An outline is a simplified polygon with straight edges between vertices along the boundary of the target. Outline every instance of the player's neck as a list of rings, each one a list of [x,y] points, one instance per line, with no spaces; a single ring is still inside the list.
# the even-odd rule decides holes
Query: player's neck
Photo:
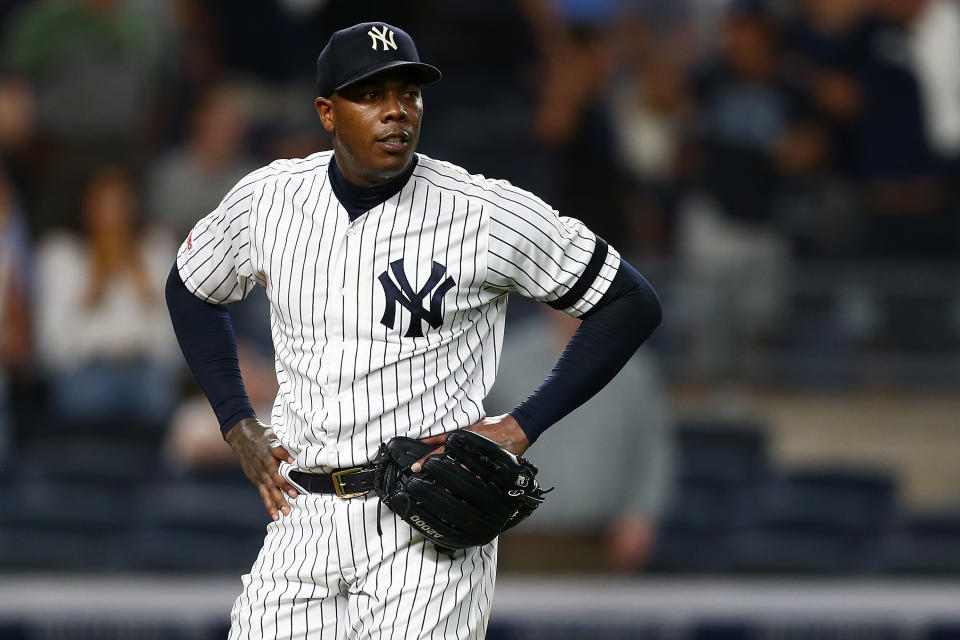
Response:
[[[374,169],[357,160],[354,154],[343,145],[334,140],[331,166],[335,166],[336,170],[343,180],[353,187],[367,189],[374,189],[384,187],[391,184],[409,174],[417,160],[416,152],[411,154],[406,165],[402,169],[388,168]]]
[[[402,174],[383,184],[375,186],[362,186],[352,182],[344,176],[337,165],[335,156],[331,160],[328,171],[330,183],[336,197],[347,211],[351,219],[355,219],[367,211],[381,204],[395,195],[406,185],[417,164],[417,157],[415,153],[409,165]]]

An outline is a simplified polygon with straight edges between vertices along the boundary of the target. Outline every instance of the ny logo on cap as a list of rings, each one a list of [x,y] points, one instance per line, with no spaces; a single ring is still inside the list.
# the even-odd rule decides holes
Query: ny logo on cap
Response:
[[[410,313],[411,319],[404,337],[422,337],[422,321],[426,320],[432,328],[437,329],[442,325],[442,303],[444,295],[456,284],[453,278],[448,276],[442,283],[441,280],[446,272],[446,267],[434,261],[430,275],[425,285],[418,291],[414,291],[403,270],[403,259],[390,263],[390,267],[397,284],[391,280],[388,272],[384,271],[378,278],[383,288],[386,299],[386,307],[380,323],[393,330],[395,321],[396,307],[398,303]],[[431,291],[429,311],[423,305],[423,301]]]
[[[395,50],[398,48],[394,40],[394,32],[385,26],[381,27],[379,31],[375,25],[368,33],[372,40],[372,49],[377,51],[377,45],[378,41],[382,43],[384,52],[391,48]]]

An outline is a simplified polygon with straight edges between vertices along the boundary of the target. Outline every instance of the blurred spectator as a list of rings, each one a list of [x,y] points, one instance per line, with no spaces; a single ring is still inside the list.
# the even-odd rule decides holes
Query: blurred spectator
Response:
[[[81,235],[55,233],[43,239],[38,250],[37,329],[39,352],[51,375],[53,409],[57,420],[72,422],[131,420],[157,425],[167,418],[174,399],[173,365],[177,362],[175,345],[160,287],[176,253],[174,243],[163,233],[141,229],[137,221],[137,195],[130,177],[120,169],[102,168],[89,181],[80,202]]]
[[[11,75],[0,77],[0,156],[4,160],[9,179],[21,191],[28,182],[27,169],[32,151],[31,145],[34,136],[35,116],[32,92],[26,81],[22,78]]]
[[[628,190],[628,223],[632,238],[630,245],[641,255],[660,255],[668,250],[680,180],[683,150],[689,117],[688,98],[677,61],[669,59],[660,49],[661,38],[648,34],[641,21],[625,21],[623,36],[628,53],[627,72],[616,84],[611,95],[611,120],[617,146],[619,163],[633,183]]]
[[[156,100],[168,33],[163,5],[123,0],[43,0],[22,6],[10,20],[4,33],[3,50],[4,63],[28,79],[36,95],[36,123],[39,136],[47,147],[48,157],[44,183],[56,184],[58,188],[44,189],[40,196],[41,210],[34,213],[44,227],[65,210],[68,203],[63,197],[63,185],[75,186],[86,172],[109,159],[135,160],[142,156]]]
[[[822,112],[831,122],[850,123],[860,112],[859,94],[848,73],[852,59],[852,52],[857,31],[861,28],[867,8],[867,0],[801,0],[796,18],[787,25],[785,38],[786,56],[786,65],[805,85]]]
[[[960,58],[960,7],[956,2],[948,0],[927,0],[919,5],[916,14],[910,16],[910,47],[913,57],[923,102],[925,128],[932,148],[940,155],[947,158],[956,158],[960,153],[960,70],[953,62]]]
[[[858,120],[861,110],[859,90],[849,72],[853,43],[866,11],[865,0],[803,0],[795,17],[784,26],[784,71],[807,96],[816,115],[817,127],[829,144],[828,154],[823,155],[818,185],[808,180],[794,180],[792,199],[807,206],[784,208],[779,215],[781,226],[790,234],[795,254],[801,257],[829,257],[848,256],[854,246],[856,233],[857,196],[851,179],[858,163]]]
[[[5,60],[12,68],[22,71],[33,82],[37,92],[39,125],[41,132],[58,139],[74,139],[78,137],[92,143],[124,143],[123,139],[137,133],[158,77],[164,24],[145,10],[144,3],[121,0],[43,0],[25,5],[8,26],[5,39]]]
[[[199,103],[193,115],[188,139],[185,144],[170,151],[157,162],[150,171],[149,206],[151,219],[174,232],[179,237],[184,237],[197,221],[216,207],[221,197],[245,175],[259,166],[247,156],[243,144],[248,126],[239,95],[226,86],[218,86],[209,90]]]
[[[453,3],[441,0],[425,0],[416,3],[417,15],[409,30],[415,36],[422,58],[442,61],[443,80],[424,89],[425,108],[430,125],[421,132],[420,150],[431,157],[441,157],[464,167],[471,172],[501,177],[519,187],[546,196],[553,188],[552,153],[536,143],[531,125],[532,112],[537,100],[534,75],[538,57],[537,43],[524,12],[525,3],[514,0],[490,0],[480,3]],[[406,24],[412,5],[407,4],[395,24]],[[331,3],[331,8],[355,7],[355,3]],[[489,46],[491,34],[496,34],[496,46]],[[481,90],[494,85],[497,90]]]
[[[189,126],[190,115],[198,97],[208,88],[217,85],[225,74],[215,21],[207,4],[201,0],[175,0],[170,3],[170,16],[176,44],[175,53],[171,62],[172,72],[168,89],[169,93],[163,142],[181,140]]]
[[[246,175],[262,165],[248,153],[248,110],[256,99],[250,92],[243,92],[239,85],[220,84],[207,90],[202,96],[192,114],[188,137],[184,144],[169,151],[150,169],[148,190],[149,216],[152,223],[172,232],[179,239],[185,238],[197,221],[215,208],[224,194]],[[235,331],[238,337],[256,342],[266,349],[272,349],[269,324],[269,305],[264,290],[254,290],[245,300],[231,306],[231,314]],[[287,129],[272,132],[275,146],[294,153],[290,155],[279,154],[271,157],[300,157],[319,150],[317,145],[307,150],[307,145],[317,140],[303,134],[303,119],[288,115],[284,120]],[[284,101],[266,99],[263,94],[255,97],[269,104],[275,113],[281,110]],[[317,129],[315,119],[311,118],[310,125]]]
[[[817,141],[801,126],[811,118],[804,94],[780,76],[777,31],[772,21],[763,15],[751,13],[735,14],[728,19],[719,61],[698,72],[695,82],[701,152],[700,185],[715,203],[724,218],[737,223],[741,229],[767,227],[773,222],[775,198],[781,172],[799,171],[816,163],[818,159]]]
[[[851,69],[860,94],[858,170],[864,189],[865,216],[863,221],[862,256],[875,259],[950,260],[960,259],[957,208],[951,201],[951,164],[960,149],[960,65],[955,64],[960,52],[960,6],[946,0],[873,0],[874,12],[859,31]]]
[[[216,33],[217,44],[224,63],[231,71],[256,79],[262,84],[277,84],[313,77],[312,65],[303,63],[319,54],[318,43],[324,42],[324,36],[316,32],[331,27],[328,21],[318,19],[328,4],[336,4],[327,0],[264,0],[244,4],[243,11],[236,11],[237,3],[233,0],[205,0],[199,3],[208,14]],[[355,5],[367,10],[365,20],[381,20],[390,22],[390,17],[381,14],[392,9],[367,1],[355,0],[349,3],[335,3],[347,5],[347,11],[356,10]],[[336,29],[355,22],[337,23]],[[416,10],[412,7],[404,7],[406,14]],[[408,25],[404,20],[390,23]],[[251,42],[257,42],[258,46],[251,46]]]
[[[30,340],[28,299],[29,293],[28,272],[29,246],[23,216],[19,209],[14,195],[5,175],[0,174],[0,460],[9,452],[13,433],[13,428],[8,398],[8,380],[10,374],[27,365],[31,347]]]
[[[164,458],[167,466],[177,472],[225,468],[230,471],[236,470],[236,456],[224,440],[216,417],[204,395],[198,392],[182,401],[174,413],[163,449]],[[238,342],[238,354],[243,381],[250,400],[258,416],[265,420],[270,416],[278,387],[273,363],[267,354],[251,343]]]
[[[613,102],[620,150],[624,164],[642,181],[656,184],[670,182],[676,173],[681,134],[683,110],[683,93],[682,80],[670,63],[664,59],[650,56],[629,80],[617,87]]]
[[[616,68],[616,50],[611,36],[616,16],[609,2],[593,8],[590,3],[543,0],[530,0],[524,4],[541,56],[541,66],[537,77],[539,97],[533,116],[534,137],[549,153],[553,184],[543,191],[545,199],[565,215],[582,220],[601,237],[627,239],[622,197],[622,176],[615,161],[615,146],[606,101]],[[632,251],[626,242],[618,242],[618,247],[629,255]]]
[[[733,361],[736,337],[761,338],[774,327],[783,302],[784,283],[790,250],[777,218],[778,199],[789,182],[815,170],[826,152],[824,138],[811,117],[802,93],[780,77],[777,30],[767,15],[751,12],[733,12],[728,19],[719,59],[699,72],[695,80],[698,150],[697,190],[685,198],[681,206],[678,234],[678,248],[686,281],[684,317],[691,319],[696,343],[697,369],[716,372],[716,367]]]
[[[653,541],[656,524],[669,491],[673,459],[669,417],[657,365],[650,355],[641,350],[597,396],[555,425],[532,446],[528,457],[540,467],[542,481],[557,488],[535,514],[511,533],[511,543],[501,548],[503,566],[539,569],[553,567],[596,570],[611,568],[621,571],[634,571],[643,567]],[[531,381],[543,379],[551,370],[570,337],[579,325],[579,320],[543,307],[542,315],[507,332],[496,383],[483,404],[489,416],[509,412],[526,397]]]
[[[536,134],[542,143],[550,147],[563,147],[575,138],[584,118],[592,107],[599,103],[610,80],[613,69],[613,54],[604,24],[581,24],[566,21],[569,17],[546,1],[530,15],[543,59],[543,73],[539,87],[541,96],[534,123]]]

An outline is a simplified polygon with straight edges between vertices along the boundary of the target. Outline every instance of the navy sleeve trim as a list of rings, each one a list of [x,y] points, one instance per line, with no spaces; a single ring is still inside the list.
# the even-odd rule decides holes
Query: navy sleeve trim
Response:
[[[250,417],[256,417],[246,392],[240,371],[235,337],[229,313],[225,307],[205,302],[194,295],[184,285],[175,263],[168,277],[165,290],[166,301],[177,339],[188,365],[209,401],[224,434],[241,420]]]
[[[592,256],[576,284],[563,295],[557,299],[547,303],[555,309],[562,310],[571,307],[582,298],[599,274],[605,262],[608,252],[608,244],[598,236]]]

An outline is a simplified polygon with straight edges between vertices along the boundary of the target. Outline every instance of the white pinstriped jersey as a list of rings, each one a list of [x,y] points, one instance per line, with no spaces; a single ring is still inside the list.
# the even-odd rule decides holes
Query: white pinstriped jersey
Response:
[[[182,244],[176,261],[181,278],[195,296],[215,304],[240,300],[257,284],[264,286],[269,297],[279,390],[270,421],[278,438],[304,471],[353,466],[371,461],[381,443],[398,434],[420,439],[470,425],[484,416],[482,401],[494,380],[502,342],[507,293],[512,291],[550,303],[568,294],[587,269],[599,240],[580,221],[560,216],[539,198],[506,182],[469,174],[459,167],[418,154],[418,165],[401,192],[352,221],[333,193],[327,174],[332,152],[321,152],[303,159],[279,160],[246,176],[225,197],[218,208],[201,220]],[[589,283],[579,284],[564,311],[577,317],[599,301],[617,271],[620,256],[610,247]]]

